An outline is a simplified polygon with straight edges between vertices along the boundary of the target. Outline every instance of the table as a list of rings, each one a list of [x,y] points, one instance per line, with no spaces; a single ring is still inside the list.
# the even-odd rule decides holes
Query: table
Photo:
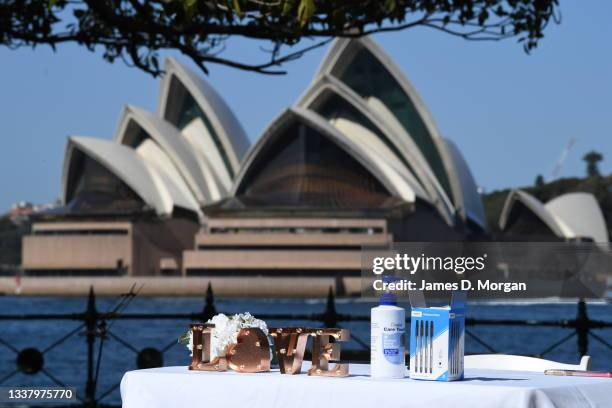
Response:
[[[121,394],[124,408],[156,408],[185,407],[228,408],[235,407],[274,408],[279,407],[290,408],[359,408],[363,407],[392,408],[459,408],[502,407],[515,408],[612,407],[612,379],[597,378],[548,376],[540,373],[511,371],[481,370],[466,370],[465,381],[445,383],[405,379],[383,380],[369,378],[369,365],[351,364],[349,378],[332,378],[310,377],[305,374],[295,375],[281,375],[276,369],[266,373],[250,374],[240,374],[233,372],[192,372],[185,367],[167,367],[126,372],[121,383]],[[302,373],[309,366],[305,361]]]

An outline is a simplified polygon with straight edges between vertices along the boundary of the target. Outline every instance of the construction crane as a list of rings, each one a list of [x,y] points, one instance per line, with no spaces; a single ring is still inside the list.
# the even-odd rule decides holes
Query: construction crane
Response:
[[[560,175],[561,169],[570,151],[576,142],[576,138],[571,137],[568,142],[554,166],[551,172],[549,180],[550,181],[557,179]]]

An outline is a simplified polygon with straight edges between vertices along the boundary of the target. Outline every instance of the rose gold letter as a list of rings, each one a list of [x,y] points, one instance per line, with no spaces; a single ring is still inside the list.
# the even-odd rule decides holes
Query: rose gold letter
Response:
[[[211,332],[214,327],[212,324],[191,324],[190,328],[192,332],[192,361],[189,367],[190,370],[206,371],[225,371],[227,368],[227,364],[225,356],[219,356],[211,361]]]
[[[349,370],[348,364],[335,364],[331,369],[328,362],[340,360],[341,345],[337,342],[346,341],[351,337],[349,331],[345,329],[316,329],[310,334],[313,336],[312,359],[312,365],[308,372],[308,375],[319,376],[326,376],[341,377],[348,376]],[[332,337],[335,342],[329,342]]]
[[[280,369],[281,374],[298,374],[300,373],[308,336],[307,328],[270,328],[270,334],[274,339],[274,346]]]
[[[240,330],[237,339],[237,344],[230,345],[228,349],[227,358],[229,367],[235,371],[248,373],[270,371],[270,356],[269,343],[267,337],[261,329],[257,328],[244,328]]]

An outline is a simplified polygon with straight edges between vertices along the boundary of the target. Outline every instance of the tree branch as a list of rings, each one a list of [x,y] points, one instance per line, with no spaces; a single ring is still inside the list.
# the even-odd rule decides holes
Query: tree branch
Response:
[[[163,50],[176,50],[189,58],[206,73],[208,64],[219,64],[239,69],[274,75],[286,73],[276,68],[296,59],[338,37],[358,37],[374,33],[400,31],[422,26],[468,40],[495,41],[516,37],[527,52],[536,47],[550,21],[560,23],[558,0],[476,0],[464,1],[428,0],[271,0],[4,0],[0,5],[0,44],[12,49],[43,44],[53,47],[70,42],[80,43],[92,52],[102,47],[104,58],[110,61],[120,58],[140,69],[153,75],[161,74],[156,55]],[[252,63],[222,57],[226,39],[232,36],[271,41],[274,45],[266,62]],[[304,39],[324,39],[309,46],[281,55],[283,46],[294,46]]]

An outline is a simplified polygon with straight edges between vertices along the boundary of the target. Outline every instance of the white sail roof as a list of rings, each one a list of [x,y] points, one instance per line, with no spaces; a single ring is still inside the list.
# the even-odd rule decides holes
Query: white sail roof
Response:
[[[339,98],[361,116],[366,123],[359,124],[369,127],[373,127],[379,140],[384,146],[390,163],[397,168],[410,179],[412,184],[424,190],[425,201],[434,205],[449,225],[454,225],[454,210],[452,205],[420,151],[402,127],[393,128],[390,124],[389,118],[383,115],[346,85],[334,77],[325,74],[320,76],[312,83],[299,100],[296,105],[324,114],[322,110],[327,109],[328,101],[335,97]],[[349,112],[347,117],[354,122],[361,122],[356,118],[352,118]],[[391,119],[395,119],[391,113]],[[335,109],[341,108],[338,105]]]
[[[345,118],[339,117],[330,121],[331,124],[343,133],[349,139],[353,142],[360,145],[376,154],[388,167],[394,171],[389,171],[389,177],[396,179],[398,184],[407,184],[418,198],[426,202],[431,203],[430,198],[416,179],[401,163],[389,148],[371,131],[358,123]]]
[[[578,192],[561,195],[546,203],[544,207],[549,211],[559,224],[563,225],[567,238],[586,237],[591,238],[594,242],[607,244],[609,240],[606,222],[600,207],[594,196],[588,193]]]
[[[523,205],[532,212],[557,236],[561,238],[566,237],[566,235],[557,221],[545,207],[542,202],[528,193],[522,190],[512,190],[508,195],[505,202],[500,216],[499,225],[502,231],[506,229],[509,219],[510,214],[516,205]]]
[[[144,140],[136,149],[136,153],[141,156],[150,167],[154,168],[164,181],[165,185],[173,199],[174,205],[180,207],[191,210],[201,216],[200,206],[197,201],[180,175],[168,157],[154,141],[150,140]]]
[[[143,140],[141,130],[155,142],[168,157],[186,183],[197,200],[202,205],[221,198],[226,194],[222,185],[211,170],[211,166],[203,155],[198,155],[177,128],[168,122],[142,109],[132,106],[127,106],[124,110],[120,119],[115,136],[115,142],[137,148]]]
[[[184,101],[173,98],[173,87],[180,86],[194,99],[203,117],[200,118],[207,129],[206,133],[202,132],[200,136],[206,139],[212,139],[215,148],[205,151],[206,155],[217,155],[222,159],[227,171],[233,176],[239,171],[240,163],[250,144],[248,139],[239,121],[220,95],[201,77],[177,61],[173,58],[167,58],[165,64],[165,74],[160,85],[160,92],[158,102],[158,112],[159,116],[172,122],[170,115],[171,109],[182,105]],[[213,171],[219,171],[216,167]]]
[[[609,238],[606,223],[600,207],[595,198],[592,194],[580,192],[564,194],[555,198],[544,204],[536,198],[521,190],[513,190],[507,198],[500,217],[500,226],[503,231],[507,226],[509,216],[515,205],[520,202],[527,207],[543,222],[547,225],[556,236],[566,239],[588,238],[603,247],[608,248]]]
[[[320,66],[315,78],[327,74],[338,78],[366,99],[373,97],[381,101],[396,118],[417,145],[441,184],[456,206],[460,216],[465,218],[465,211],[462,205],[463,201],[461,183],[456,173],[451,155],[430,114],[414,88],[388,55],[367,36],[357,39],[342,38],[334,41]],[[388,97],[396,98],[394,101],[387,101]],[[367,61],[356,60],[365,56]],[[390,91],[384,95],[383,91]]]
[[[294,107],[286,110],[273,121],[258,140],[252,147],[247,154],[241,170],[236,179],[232,193],[234,195],[242,189],[244,181],[256,162],[259,154],[268,143],[275,143],[287,127],[293,123],[303,123],[315,129],[353,157],[381,182],[390,193],[409,202],[415,202],[416,195],[414,187],[405,179],[378,153],[371,147],[364,143],[357,142],[335,127],[317,113],[301,108]],[[368,139],[371,137],[363,133],[362,138]],[[346,122],[340,126],[347,126]]]
[[[233,176],[224,164],[222,158],[215,147],[213,139],[207,127],[200,118],[195,118],[182,130],[182,134],[194,150],[198,156],[204,158],[210,170],[214,175],[219,184],[218,190],[225,192],[231,188]]]
[[[482,200],[476,183],[468,165],[455,143],[448,139],[445,139],[450,153],[453,159],[454,167],[459,179],[463,193],[462,196],[463,201],[462,205],[465,210],[466,218],[472,221],[485,231],[487,230],[487,223],[486,216]]]
[[[71,199],[68,195],[72,187],[67,184],[70,178],[71,165],[72,161],[76,156],[74,152],[78,151],[85,155],[90,157],[107,169],[128,186],[150,207],[160,216],[171,215],[175,204],[197,211],[189,206],[176,191],[176,187],[172,185],[171,181],[158,172],[131,148],[114,143],[110,141],[87,137],[78,137],[74,136],[69,138],[64,161],[64,167],[62,181],[62,199],[65,204]]]

